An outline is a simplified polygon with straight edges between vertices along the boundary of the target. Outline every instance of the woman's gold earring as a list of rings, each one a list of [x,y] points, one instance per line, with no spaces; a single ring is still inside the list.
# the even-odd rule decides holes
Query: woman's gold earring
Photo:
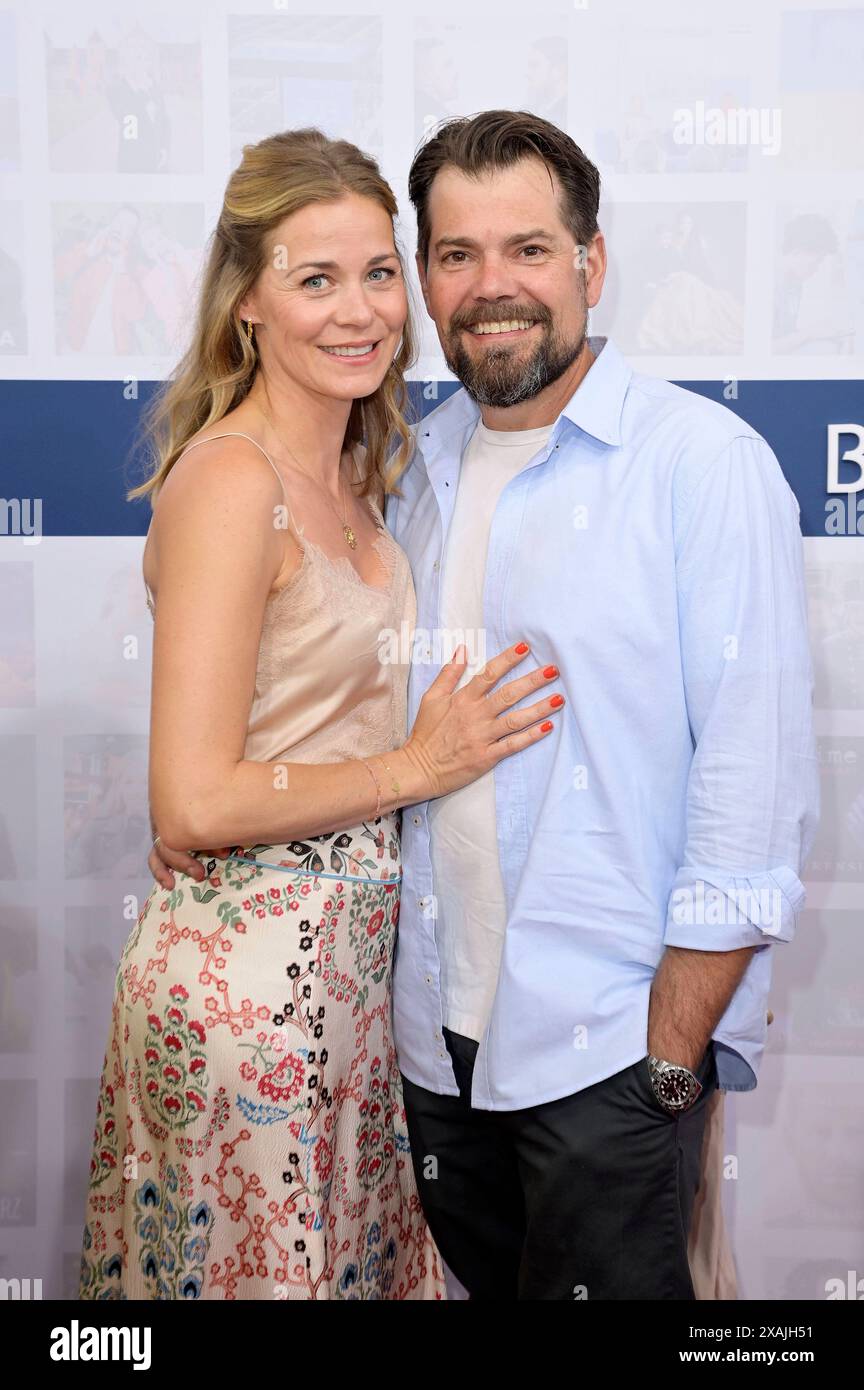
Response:
[[[247,320],[246,325],[246,332],[247,340],[251,346],[253,342],[253,324],[251,320]]]

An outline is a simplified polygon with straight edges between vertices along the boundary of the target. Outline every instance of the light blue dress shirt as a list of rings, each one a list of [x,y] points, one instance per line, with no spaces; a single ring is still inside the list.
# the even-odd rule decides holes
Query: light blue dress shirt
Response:
[[[510,678],[555,662],[567,703],[544,740],[499,762],[494,772],[498,840],[508,917],[496,996],[473,1070],[472,1105],[485,1110],[514,1110],[563,1097],[610,1076],[645,1056],[651,981],[666,945],[711,951],[756,946],[742,981],[714,1031],[719,1085],[732,1091],[753,1089],[763,1051],[773,948],[791,940],[805,891],[798,876],[814,839],[819,813],[818,767],[812,721],[812,675],[798,503],[767,443],[734,412],[678,387],[633,371],[610,339],[589,339],[596,359],[554,425],[548,441],[504,487],[491,523],[484,594],[484,623],[489,657],[523,638],[532,650]],[[462,455],[479,417],[479,406],[461,388],[415,427],[416,452],[387,503],[386,524],[410,558],[418,604],[408,696],[409,729],[423,694],[450,653],[438,643],[441,560],[457,488]],[[403,809],[403,885],[394,972],[394,1028],[400,1067],[409,1080],[438,1094],[459,1094],[444,1041],[427,807],[426,802]]]

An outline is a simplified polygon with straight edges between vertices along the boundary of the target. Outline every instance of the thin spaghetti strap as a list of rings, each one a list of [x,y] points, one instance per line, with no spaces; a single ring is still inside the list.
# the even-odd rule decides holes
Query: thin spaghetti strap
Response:
[[[291,525],[296,533],[298,530],[288,500],[287,492],[283,478],[269,454],[263,448],[252,436],[240,431],[227,431],[208,436],[204,439],[198,440],[188,446],[178,458],[193,448],[214,439],[226,437],[241,437],[246,439],[258,448],[267,460],[276,475],[281,487],[283,498]]]

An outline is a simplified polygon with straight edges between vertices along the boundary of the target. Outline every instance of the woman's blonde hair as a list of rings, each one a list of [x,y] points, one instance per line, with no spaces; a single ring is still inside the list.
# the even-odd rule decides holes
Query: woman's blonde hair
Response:
[[[192,342],[171,379],[167,380],[143,413],[141,431],[154,455],[152,472],[143,483],[127,492],[127,500],[149,494],[153,505],[161,485],[191,438],[238,406],[249,393],[259,365],[257,352],[248,339],[237,309],[266,264],[268,235],[284,218],[311,203],[329,201],[350,192],[376,200],[394,219],[398,211],[394,194],[373,159],[346,140],[331,140],[315,127],[279,133],[244,147],[243,159],[229,179],[220,216],[214,232],[201,288]],[[414,445],[407,417],[409,400],[403,372],[415,361],[415,336],[409,296],[408,313],[398,353],[377,391],[353,402],[342,448],[364,441],[366,448],[366,480],[358,495],[366,496],[376,478],[387,492],[399,492],[394,483],[409,462]],[[388,448],[395,437],[400,444],[388,464]]]

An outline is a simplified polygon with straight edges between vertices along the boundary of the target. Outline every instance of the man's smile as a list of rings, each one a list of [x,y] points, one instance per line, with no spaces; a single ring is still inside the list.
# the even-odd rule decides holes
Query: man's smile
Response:
[[[538,325],[537,321],[526,319],[507,319],[493,322],[484,322],[466,326],[464,330],[474,336],[489,336],[513,338],[525,334]]]

